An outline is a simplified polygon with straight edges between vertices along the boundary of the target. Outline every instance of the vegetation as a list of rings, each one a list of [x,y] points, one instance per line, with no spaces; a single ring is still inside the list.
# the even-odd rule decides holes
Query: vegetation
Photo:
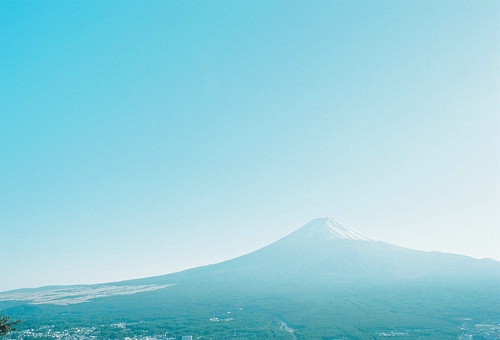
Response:
[[[151,336],[180,338],[184,335],[192,335],[200,340],[217,339],[294,339],[290,331],[285,330],[282,323],[294,331],[295,339],[382,339],[392,332],[405,334],[404,339],[432,338],[455,339],[464,334],[472,334],[475,325],[490,322],[498,325],[500,298],[496,283],[432,283],[427,282],[385,285],[323,285],[276,287],[244,285],[240,286],[220,285],[207,287],[193,281],[191,284],[176,285],[162,290],[126,296],[119,296],[97,299],[89,303],[63,306],[45,305],[29,306],[25,304],[8,308],[9,314],[24,319],[23,328],[28,329],[52,325],[54,331],[62,331],[74,327],[94,327],[100,339],[119,339]],[[471,333],[463,330],[469,327],[466,323],[470,324]]]
[[[9,316],[5,316],[1,314],[0,315],[0,336],[2,336],[6,334],[11,331],[15,331],[16,329],[11,326],[13,326],[20,323],[22,321],[20,320],[10,322],[10,318]]]

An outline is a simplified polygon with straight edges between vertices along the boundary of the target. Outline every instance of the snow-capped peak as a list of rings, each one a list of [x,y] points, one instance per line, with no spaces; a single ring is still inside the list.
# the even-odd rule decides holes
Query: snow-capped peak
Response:
[[[357,240],[358,241],[371,241],[370,239],[357,231],[336,221],[327,217],[313,220],[308,223],[297,231],[297,233],[300,233],[302,239],[309,239],[317,237],[332,239]]]
[[[328,227],[334,238],[347,239],[365,241],[370,241],[370,239],[354,229],[344,225],[334,220],[325,217],[324,222]]]

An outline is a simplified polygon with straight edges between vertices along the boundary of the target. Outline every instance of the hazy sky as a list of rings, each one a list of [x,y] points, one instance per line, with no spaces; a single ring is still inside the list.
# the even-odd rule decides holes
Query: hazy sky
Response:
[[[219,262],[257,249],[286,235],[315,218],[329,216],[372,238],[407,247],[500,259],[500,1],[331,1],[3,1],[0,6],[0,291],[41,285],[105,282],[164,274],[200,265]]]

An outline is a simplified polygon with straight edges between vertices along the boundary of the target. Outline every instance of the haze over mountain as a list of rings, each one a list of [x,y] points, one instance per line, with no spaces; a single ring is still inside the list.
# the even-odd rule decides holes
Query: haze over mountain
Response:
[[[0,291],[57,284],[112,282],[171,273],[240,256],[277,240],[314,216],[329,215],[357,226],[370,237],[414,249],[444,251],[500,261],[500,168],[499,153],[500,6],[498,1],[138,1],[2,1],[0,8],[0,137],[0,228],[3,234]]]

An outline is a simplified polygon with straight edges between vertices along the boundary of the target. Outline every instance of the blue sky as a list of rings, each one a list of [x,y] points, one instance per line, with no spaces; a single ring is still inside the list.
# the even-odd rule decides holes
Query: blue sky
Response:
[[[445,251],[500,260],[500,3],[496,1],[186,1],[75,1],[11,2],[0,5],[0,229],[2,233],[0,291],[53,284],[94,283],[158,275],[228,259],[257,249],[292,232],[314,218],[329,216],[373,238],[416,249]]]

